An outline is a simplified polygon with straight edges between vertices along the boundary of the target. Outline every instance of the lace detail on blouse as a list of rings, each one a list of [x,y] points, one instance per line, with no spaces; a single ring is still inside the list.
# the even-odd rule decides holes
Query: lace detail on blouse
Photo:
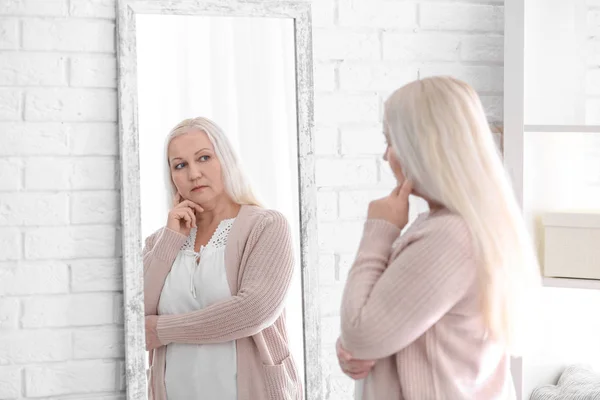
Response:
[[[197,228],[192,228],[188,237],[182,249],[185,252],[194,256],[194,267],[190,274],[190,288],[193,298],[196,298],[196,289],[194,283],[194,276],[202,254],[207,250],[211,252],[222,249],[226,246],[228,237],[234,222],[235,218],[222,220],[221,221],[206,246],[201,246],[198,253],[194,250],[197,232]]]
[[[205,249],[209,248],[215,250],[220,249],[226,246],[228,237],[234,222],[235,218],[227,219],[220,222],[220,223],[209,241],[206,246],[201,246],[200,251],[201,252]],[[197,233],[197,228],[192,228],[188,237],[183,247],[183,250],[191,251],[195,253],[194,249]]]

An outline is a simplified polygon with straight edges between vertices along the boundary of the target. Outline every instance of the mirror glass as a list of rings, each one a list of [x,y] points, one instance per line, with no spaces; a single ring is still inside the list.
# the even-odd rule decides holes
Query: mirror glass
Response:
[[[142,238],[146,238],[158,229],[165,226],[169,209],[165,179],[165,140],[169,132],[182,120],[200,116],[208,118],[221,127],[232,143],[255,192],[266,208],[278,210],[286,216],[292,228],[296,258],[295,274],[286,305],[286,316],[291,352],[304,380],[302,302],[300,273],[299,206],[294,27],[293,19],[138,14],[136,19],[138,107]]]

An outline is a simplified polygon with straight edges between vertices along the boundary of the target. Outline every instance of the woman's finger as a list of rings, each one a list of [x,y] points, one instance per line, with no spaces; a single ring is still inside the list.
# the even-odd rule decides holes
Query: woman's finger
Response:
[[[367,361],[350,361],[346,363],[346,367],[350,372],[357,373],[370,370],[373,366],[375,362]]]
[[[413,191],[413,185],[411,180],[407,179],[406,179],[401,187],[400,194],[403,198],[408,198],[409,196]]]
[[[342,365],[341,368],[344,373],[354,379],[361,379],[367,376],[372,368],[373,367],[365,368],[351,368],[350,366],[346,365]]]
[[[359,368],[372,368],[375,363],[375,361],[367,360],[353,360],[349,362],[355,365]]]
[[[191,226],[195,228],[197,227],[196,222],[196,218],[194,210],[190,208],[186,208],[185,211],[187,212],[191,219]]]
[[[412,186],[412,182],[410,180],[406,179],[393,191],[395,192],[397,197],[402,198],[406,198],[407,199],[411,193],[413,188]]]
[[[177,206],[177,208],[189,208],[196,209],[196,207],[197,205],[189,200],[182,200]]]
[[[186,226],[186,227],[191,228],[191,224],[192,220],[189,212],[186,212],[186,210],[181,210],[181,211],[178,216],[181,221],[181,219],[185,220]]]
[[[204,212],[204,209],[199,205],[195,203],[191,202],[191,205],[192,203],[196,211],[202,213],[200,212]]]
[[[336,348],[338,356],[341,360],[348,361],[352,359],[351,355],[342,347],[339,338],[338,341],[336,343]]]
[[[347,373],[352,373],[354,374],[364,372],[365,369],[361,368],[357,368],[356,366],[346,365],[344,369]]]
[[[350,354],[346,351],[344,349],[340,348],[338,355],[341,359],[345,361],[349,361],[353,359],[352,358]]]
[[[354,380],[360,380],[365,378],[369,375],[369,371],[365,371],[367,372],[357,373],[356,374],[352,373],[347,374],[348,376]]]
[[[340,360],[340,367],[341,367],[343,371],[349,372],[353,372],[353,369],[351,365],[347,362],[343,360]]]
[[[195,203],[189,200],[185,200],[178,205],[180,207],[186,207],[190,208],[196,212],[203,212],[204,210],[202,207]]]

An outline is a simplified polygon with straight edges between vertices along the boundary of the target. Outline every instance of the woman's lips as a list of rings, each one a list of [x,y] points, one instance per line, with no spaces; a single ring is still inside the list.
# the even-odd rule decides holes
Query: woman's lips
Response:
[[[198,187],[194,187],[192,190],[192,192],[200,191],[201,190],[207,187],[208,186],[196,186]]]

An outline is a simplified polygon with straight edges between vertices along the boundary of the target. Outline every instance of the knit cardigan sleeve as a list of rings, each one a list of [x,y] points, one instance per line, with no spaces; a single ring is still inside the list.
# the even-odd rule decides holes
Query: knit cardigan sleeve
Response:
[[[157,315],[158,304],[164,284],[179,251],[187,239],[187,237],[166,227],[164,227],[146,239],[144,248],[142,253],[144,272],[144,297],[145,315]]]
[[[248,258],[242,258],[243,271],[238,294],[200,310],[182,314],[159,316],[157,326],[158,337],[162,344],[177,343],[203,344],[225,342],[255,335],[273,324],[280,315],[284,306],[284,301],[292,280],[294,264],[294,258],[291,232],[287,221],[283,215],[273,212],[263,217],[252,230],[247,243],[245,252],[249,252]]]
[[[463,220],[450,214],[428,222],[427,228],[396,253],[392,253],[393,242],[398,238],[401,230],[384,220],[369,220],[365,223],[364,232],[356,259],[349,274],[343,296],[341,311],[341,338],[343,347],[356,359],[381,359],[397,353],[412,343],[429,329],[461,299],[474,282],[476,270],[472,255],[470,235]]]

